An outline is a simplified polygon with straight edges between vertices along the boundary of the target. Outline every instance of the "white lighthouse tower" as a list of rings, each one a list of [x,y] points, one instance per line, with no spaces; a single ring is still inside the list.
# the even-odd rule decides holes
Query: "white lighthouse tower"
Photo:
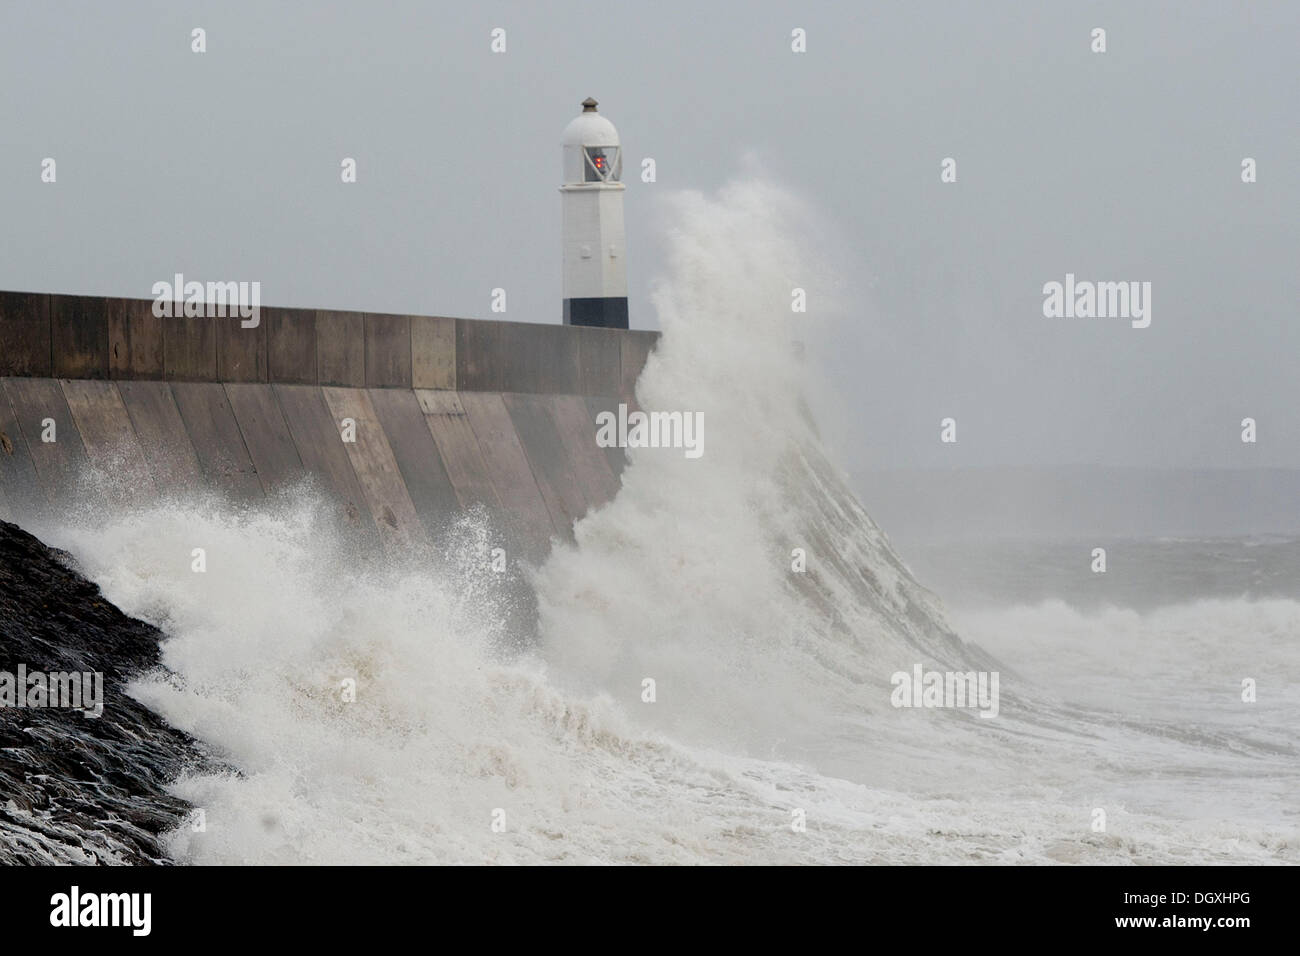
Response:
[[[567,325],[628,329],[628,318],[623,207],[622,159],[618,133],[612,123],[597,113],[597,102],[589,97],[582,103],[583,111],[566,126],[562,138],[564,183],[561,187],[563,224],[563,323]]]

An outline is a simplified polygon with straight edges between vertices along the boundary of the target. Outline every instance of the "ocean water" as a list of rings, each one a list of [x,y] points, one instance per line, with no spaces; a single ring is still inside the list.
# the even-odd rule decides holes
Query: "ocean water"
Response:
[[[536,633],[513,634],[486,554],[491,530],[472,514],[437,548],[398,559],[356,551],[308,487],[261,511],[235,511],[214,500],[174,499],[128,515],[83,514],[45,537],[73,553],[114,604],[165,629],[164,671],[137,681],[133,694],[237,769],[182,777],[173,790],[205,811],[206,830],[178,829],[169,840],[174,859],[191,863],[1295,863],[1299,858],[1300,596],[1293,592],[1296,544],[1149,542],[1111,551],[1112,569],[1099,585],[1068,542],[960,552],[940,548],[899,555],[824,452],[803,397],[808,368],[791,358],[790,288],[811,271],[799,235],[806,209],[773,185],[746,180],[709,197],[685,193],[672,202],[671,268],[655,295],[664,338],[637,386],[642,407],[704,413],[705,455],[693,460],[675,449],[633,450],[620,493],[529,575],[540,609]],[[915,668],[999,673],[999,715],[987,720],[971,709],[893,707],[891,676]],[[1161,575],[1133,578],[1155,552],[1168,557]],[[192,548],[207,549],[207,573],[190,571]],[[1241,701],[1242,679],[1257,681],[1257,701]]]

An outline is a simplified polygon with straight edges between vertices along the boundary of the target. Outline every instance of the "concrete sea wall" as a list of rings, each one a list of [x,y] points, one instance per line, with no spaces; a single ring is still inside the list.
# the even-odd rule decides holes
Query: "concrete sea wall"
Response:
[[[552,537],[572,538],[573,521],[615,495],[624,459],[621,449],[601,449],[595,442],[595,414],[632,400],[634,382],[657,338],[657,333],[436,317],[263,307],[257,328],[243,329],[238,318],[155,318],[151,301],[0,291],[0,516],[18,522],[78,503],[89,471],[121,478],[123,501],[142,501],[191,490],[212,490],[240,504],[260,501],[309,476],[327,491],[349,524],[394,546],[438,533],[464,509],[482,504],[520,554],[534,560],[544,556]],[[344,441],[344,422],[355,422],[355,441]],[[56,441],[44,441],[52,421]]]

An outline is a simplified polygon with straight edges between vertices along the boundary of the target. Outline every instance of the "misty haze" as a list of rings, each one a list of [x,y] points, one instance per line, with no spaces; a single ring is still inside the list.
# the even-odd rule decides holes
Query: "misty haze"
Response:
[[[0,862],[18,865],[186,865],[224,886],[223,865],[660,864],[1274,866],[1300,862],[1300,324],[1298,5],[1291,3],[847,4],[275,3],[236,1],[207,8],[148,2],[7,4],[0,12]],[[93,721],[60,697],[71,673],[103,680]],[[1127,913],[1098,890],[1058,912]],[[40,921],[75,927],[70,881],[62,911]]]

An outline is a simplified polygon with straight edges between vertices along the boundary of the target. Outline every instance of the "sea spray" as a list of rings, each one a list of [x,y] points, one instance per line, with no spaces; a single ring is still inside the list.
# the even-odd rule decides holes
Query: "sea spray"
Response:
[[[629,448],[622,489],[614,502],[578,523],[576,547],[559,547],[537,577],[546,658],[577,691],[607,691],[648,724],[704,742],[766,753],[806,754],[810,739],[841,732],[889,709],[889,676],[923,648],[955,664],[979,658],[949,634],[936,601],[918,585],[852,495],[821,447],[804,402],[807,368],[792,356],[791,284],[819,275],[808,255],[817,219],[795,196],[763,180],[730,183],[716,198],[688,192],[672,201],[667,274],[654,295],[664,335],[637,383],[637,400],[644,410],[685,409],[709,421],[709,452],[694,461],[642,442]],[[652,706],[638,706],[644,680],[655,680],[657,699]],[[791,568],[795,548],[807,556],[807,571]]]

